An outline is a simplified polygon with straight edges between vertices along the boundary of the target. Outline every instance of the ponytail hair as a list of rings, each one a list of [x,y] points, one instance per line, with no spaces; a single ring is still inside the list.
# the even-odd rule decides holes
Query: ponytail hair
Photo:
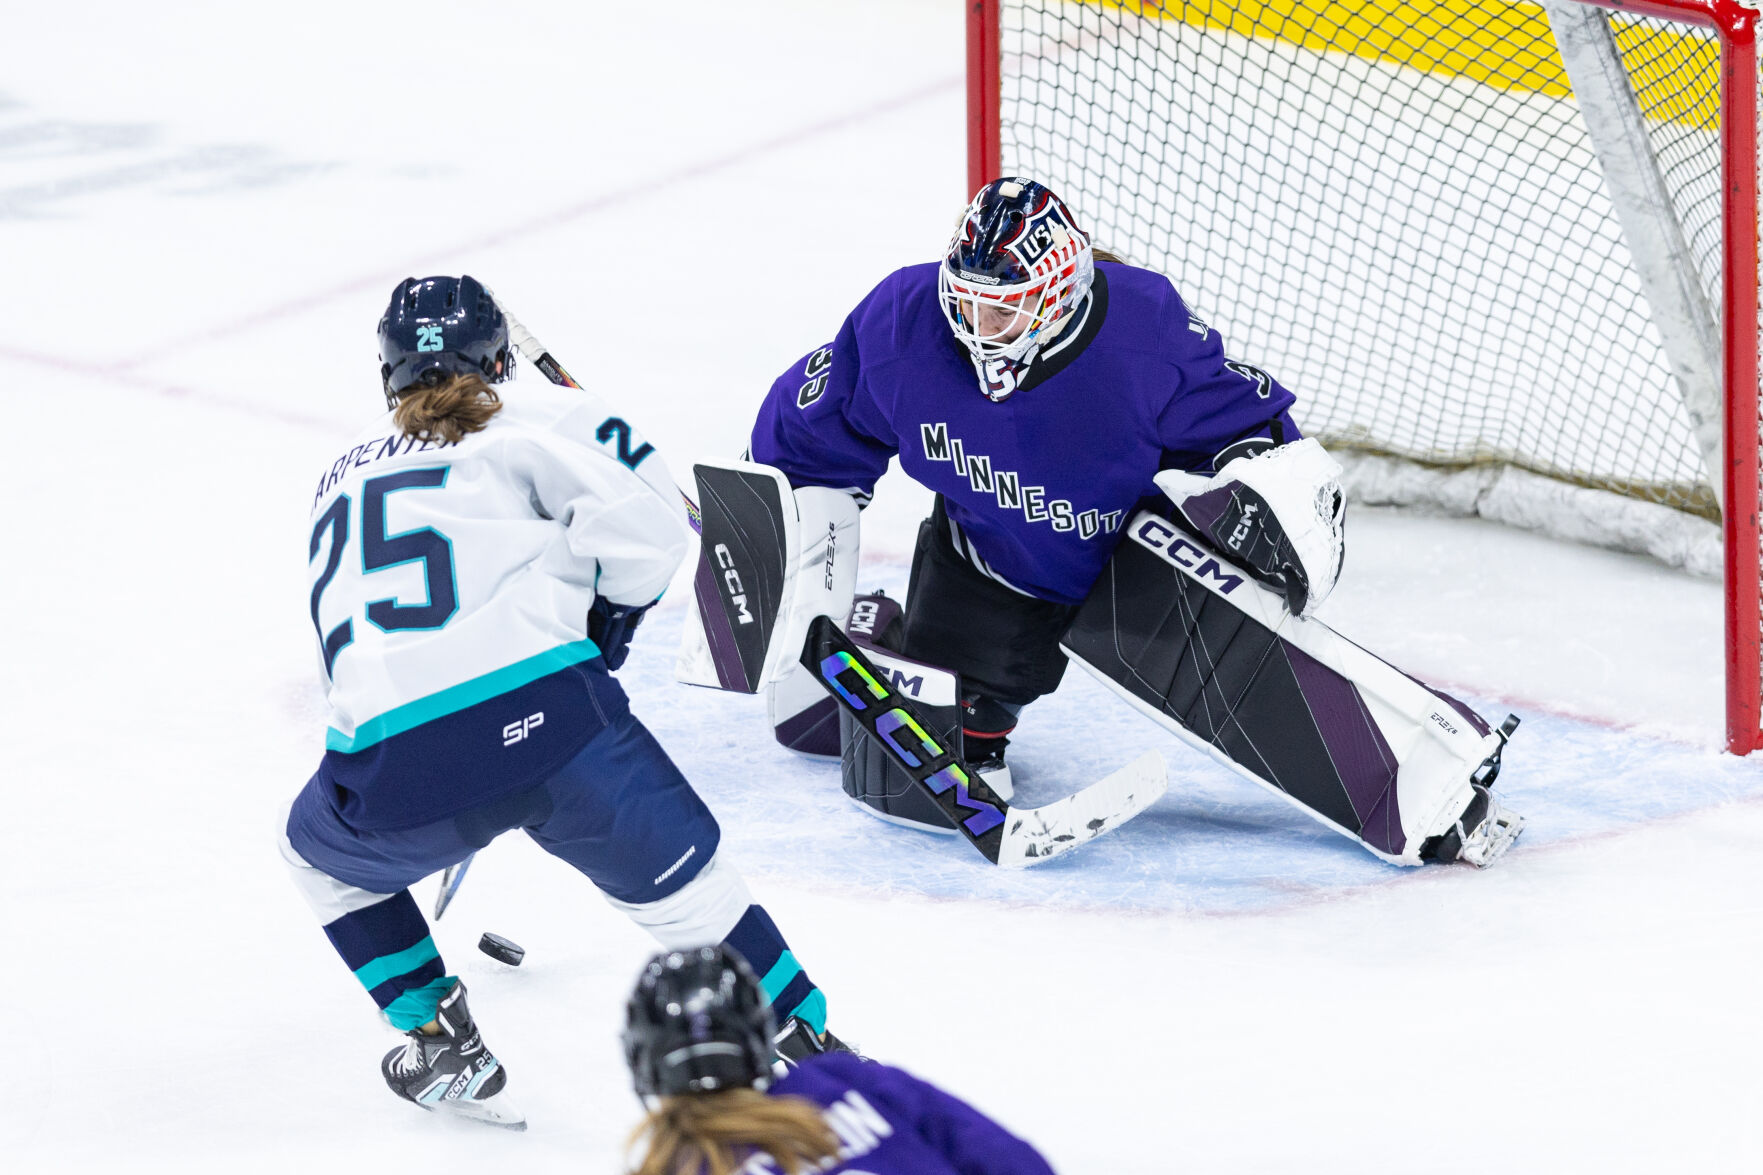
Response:
[[[630,1175],[734,1175],[754,1152],[767,1152],[786,1175],[810,1175],[830,1160],[836,1161],[841,1142],[822,1116],[820,1107],[807,1099],[789,1096],[772,1097],[751,1088],[733,1088],[719,1092],[679,1095],[662,1099],[633,1133],[629,1145],[644,1144],[644,1155]]]
[[[1113,252],[1096,247],[1092,247],[1093,260],[1098,261],[1103,261],[1123,264],[1127,263],[1123,258]]]
[[[436,382],[419,384],[406,390],[400,397],[394,410],[394,423],[402,435],[425,441],[438,441],[444,444],[458,444],[466,435],[483,430],[502,407],[498,394],[477,373],[454,373],[440,376]]]

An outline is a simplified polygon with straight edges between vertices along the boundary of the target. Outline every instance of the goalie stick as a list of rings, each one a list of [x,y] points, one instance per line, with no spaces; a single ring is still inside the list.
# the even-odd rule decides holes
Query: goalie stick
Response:
[[[1029,866],[1070,850],[1126,823],[1167,791],[1167,767],[1155,749],[1103,779],[1063,799],[1037,808],[1017,808],[1001,798],[971,769],[929,734],[922,714],[908,697],[888,685],[863,653],[830,617],[821,616],[812,621],[800,660],[838,702],[937,805],[971,844],[991,863],[1007,867]]]
[[[582,386],[572,377],[520,320],[513,315],[492,289],[485,285],[485,290],[501,311],[507,323],[510,339],[516,349],[553,384],[582,390]],[[701,513],[697,504],[690,496],[680,491],[690,525],[695,533],[702,533]]]

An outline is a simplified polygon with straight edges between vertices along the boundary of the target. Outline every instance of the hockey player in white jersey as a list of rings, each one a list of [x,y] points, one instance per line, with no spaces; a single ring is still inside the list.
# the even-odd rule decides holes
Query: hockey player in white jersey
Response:
[[[483,286],[467,275],[400,282],[378,331],[388,415],[375,419],[321,474],[314,493],[309,549],[312,613],[330,714],[325,753],[317,771],[289,808],[280,850],[341,958],[409,1043],[385,1056],[381,1071],[394,1093],[422,1105],[513,1127],[525,1124],[502,1095],[507,1073],[479,1036],[460,983],[446,968],[408,888],[516,827],[588,876],[610,901],[672,950],[725,941],[754,963],[785,1027],[777,1050],[790,1059],[839,1044],[825,1033],[825,1000],[737,873],[718,856],[719,825],[629,706],[611,671],[623,663],[634,627],[667,586],[688,547],[681,499],[661,458],[625,419],[584,390],[534,384],[503,401],[494,387],[513,373],[507,321]]]

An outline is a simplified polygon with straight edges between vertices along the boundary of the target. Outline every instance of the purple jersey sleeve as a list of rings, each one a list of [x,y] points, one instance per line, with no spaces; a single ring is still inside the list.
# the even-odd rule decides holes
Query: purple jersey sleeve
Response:
[[[761,407],[750,440],[751,459],[781,469],[794,487],[813,485],[857,491],[867,499],[897,448],[891,423],[877,407],[867,381],[866,363],[874,363],[859,347],[869,331],[886,330],[885,305],[890,299],[880,286],[849,315],[832,343],[805,356],[775,381]]]
[[[897,1127],[910,1133],[960,1175],[1052,1175],[1052,1168],[1031,1145],[1010,1133],[965,1102],[896,1068],[842,1054],[817,1057],[811,1062],[818,1075],[858,1091]]]
[[[1288,412],[1296,397],[1263,370],[1227,357],[1220,334],[1195,317],[1176,295],[1175,311],[1169,320],[1172,331],[1171,347],[1180,385],[1157,420],[1158,433],[1165,451],[1163,467],[1210,472],[1213,458],[1232,443],[1263,435],[1283,444],[1303,437]]]

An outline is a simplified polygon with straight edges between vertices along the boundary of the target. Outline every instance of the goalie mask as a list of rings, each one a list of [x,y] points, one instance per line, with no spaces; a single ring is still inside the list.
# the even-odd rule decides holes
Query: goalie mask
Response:
[[[416,386],[436,382],[451,374],[477,374],[490,384],[510,379],[513,368],[507,319],[483,286],[470,275],[404,279],[395,289],[378,331],[382,379],[388,408],[396,408],[399,397]]]
[[[957,341],[971,354],[986,394],[995,401],[1005,399],[1015,388],[1015,379],[995,379],[998,368],[1024,363],[1065,327],[1089,290],[1093,277],[1093,253],[1088,235],[1078,228],[1065,204],[1041,183],[1004,177],[982,188],[962,215],[938,274],[941,308]]]

